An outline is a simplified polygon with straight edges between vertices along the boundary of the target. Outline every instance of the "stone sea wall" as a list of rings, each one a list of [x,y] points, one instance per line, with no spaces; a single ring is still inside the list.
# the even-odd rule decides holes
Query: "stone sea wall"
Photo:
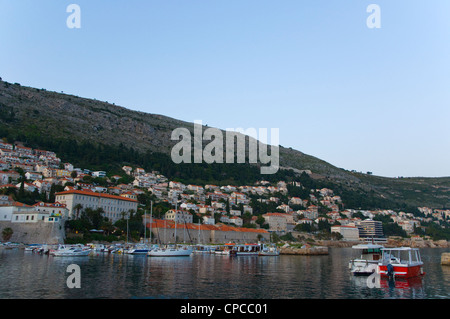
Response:
[[[13,231],[13,236],[7,241],[16,243],[31,244],[38,243],[55,244],[64,243],[65,234],[64,227],[59,223],[47,223],[43,222],[29,223],[14,223],[7,221],[0,221],[0,238],[4,228],[10,227]]]

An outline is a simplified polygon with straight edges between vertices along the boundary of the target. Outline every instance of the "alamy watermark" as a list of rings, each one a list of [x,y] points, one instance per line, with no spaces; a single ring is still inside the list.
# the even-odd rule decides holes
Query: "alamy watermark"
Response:
[[[192,140],[191,132],[186,128],[177,128],[171,132],[171,139],[180,141],[171,149],[171,157],[173,162],[177,164],[182,163],[200,163],[204,162],[209,164],[216,163],[245,163],[248,156],[248,163],[259,163],[268,166],[261,166],[261,174],[275,174],[279,168],[279,128],[270,128],[271,145],[268,145],[268,128],[262,128],[257,129],[253,128],[244,129],[240,128],[225,130],[225,138],[222,130],[215,128],[208,128],[203,131],[202,121],[194,121],[194,135]],[[211,141],[204,148],[203,141]],[[270,155],[268,150],[270,147]]]
[[[67,267],[66,272],[71,273],[68,277],[66,281],[66,283],[67,287],[71,289],[76,288],[81,288],[81,270],[79,265],[75,264],[71,264]]]
[[[66,9],[66,12],[71,14],[66,18],[66,26],[71,29],[81,29],[81,7],[77,4],[69,4]],[[366,24],[368,28],[372,29],[376,28],[377,29],[381,29],[381,7],[377,4],[371,4],[366,7],[366,12],[371,14],[366,18]]]
[[[80,29],[81,27],[81,9],[79,5],[77,4],[71,4],[67,6],[66,11],[68,13],[72,13],[67,17],[66,22],[66,26],[70,29]]]
[[[372,29],[377,28],[375,29],[380,29],[381,27],[381,9],[379,5],[375,4],[371,4],[366,8],[367,13],[371,13],[368,17],[366,21],[366,24],[368,28]]]

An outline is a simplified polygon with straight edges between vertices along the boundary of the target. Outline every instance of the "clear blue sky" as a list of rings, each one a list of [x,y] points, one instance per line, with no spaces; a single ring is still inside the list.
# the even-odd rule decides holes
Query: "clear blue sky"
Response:
[[[0,0],[0,75],[5,81],[107,101],[135,110],[165,115],[187,121],[202,120],[204,124],[220,128],[280,128],[280,145],[293,148],[327,161],[339,167],[386,176],[450,176],[450,0],[421,1],[341,0],[276,1],[256,0],[159,0]],[[71,2],[81,6],[81,29],[70,29],[66,27],[67,7]],[[373,2],[381,7],[381,29],[368,29],[366,7]]]

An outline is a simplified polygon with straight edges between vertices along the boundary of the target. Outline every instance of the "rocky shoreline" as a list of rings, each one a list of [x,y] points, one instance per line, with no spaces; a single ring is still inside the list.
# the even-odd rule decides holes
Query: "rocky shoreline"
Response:
[[[280,254],[283,255],[327,255],[329,254],[328,247],[324,246],[310,246],[308,245],[300,247],[292,246],[288,244],[286,244],[280,248]]]
[[[408,239],[398,240],[388,239],[387,243],[380,243],[384,246],[388,248],[401,247],[424,248],[450,248],[450,242],[445,240],[434,241],[432,240],[422,240]],[[317,244],[322,246],[338,248],[342,248],[351,247],[358,244],[365,243],[360,241],[318,241]]]

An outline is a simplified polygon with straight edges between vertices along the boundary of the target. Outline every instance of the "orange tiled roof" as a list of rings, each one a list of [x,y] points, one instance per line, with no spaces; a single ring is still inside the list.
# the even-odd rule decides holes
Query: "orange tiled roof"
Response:
[[[85,191],[77,190],[67,190],[69,191],[65,191],[54,194],[57,195],[64,195],[75,194],[92,196],[96,197],[107,198],[129,201],[138,203],[137,202],[137,201],[126,197],[113,195],[102,193],[97,193],[92,191],[84,190]]]
[[[239,227],[235,227],[222,224],[211,225],[205,224],[199,224],[201,225],[190,223],[177,223],[177,229],[183,229],[185,228],[191,230],[206,230],[229,231],[245,232],[262,233],[269,233],[263,229],[259,229]],[[160,228],[175,229],[175,222],[170,220],[153,219],[152,223],[146,223],[147,227],[156,228]]]

